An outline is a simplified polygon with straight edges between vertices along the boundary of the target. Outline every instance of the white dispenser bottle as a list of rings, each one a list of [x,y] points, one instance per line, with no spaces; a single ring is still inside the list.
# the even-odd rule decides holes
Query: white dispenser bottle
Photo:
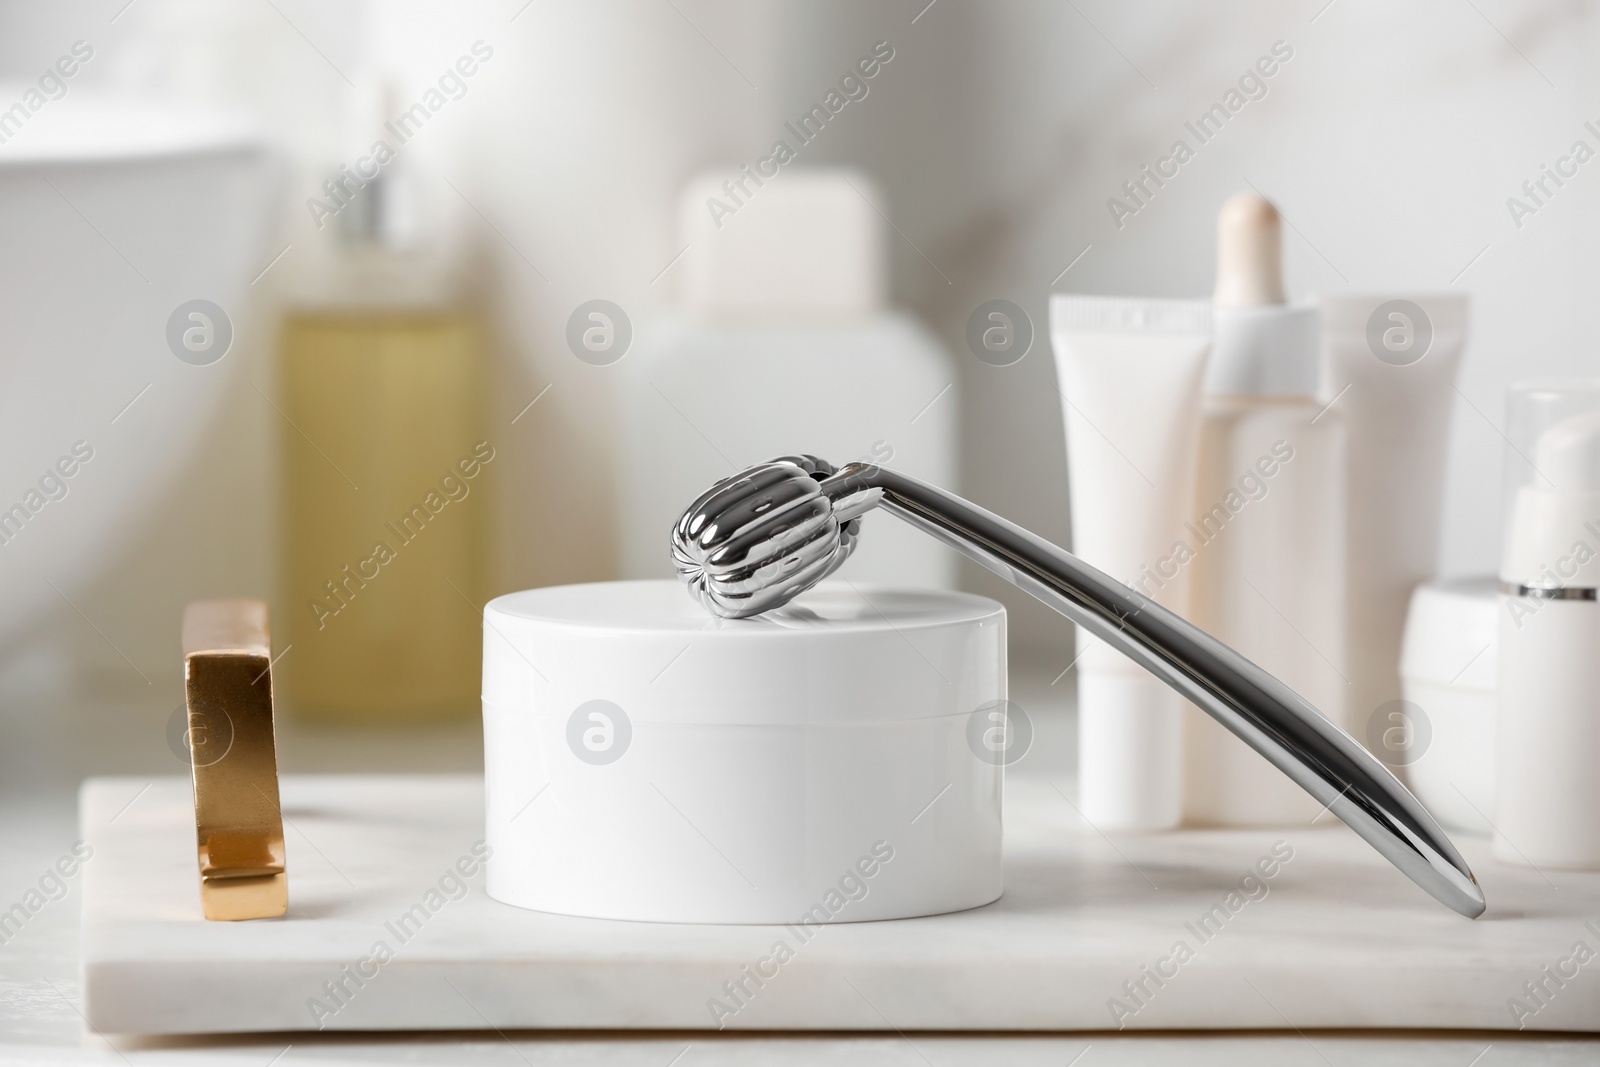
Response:
[[[886,308],[884,229],[873,186],[860,172],[821,169],[784,171],[760,184],[748,172],[712,173],[690,183],[682,204],[682,313],[642,326],[635,346],[617,365],[624,443],[620,475],[621,569],[626,578],[671,577],[669,532],[684,508],[720,478],[779,455],[811,452],[838,465],[857,460],[881,463],[956,491],[957,372],[952,357],[915,318]],[[858,583],[950,587],[955,577],[955,553],[892,518],[867,516],[873,528],[839,577]]]
[[[1218,265],[1211,354],[1203,398],[1195,517],[1186,527],[1191,559],[1190,619],[1279,678],[1340,726],[1345,726],[1346,682],[1341,673],[1345,641],[1344,428],[1336,413],[1317,404],[1319,323],[1316,308],[1287,306],[1281,279],[1281,226],[1276,208],[1259,196],[1241,193],[1224,204],[1218,219]],[[1317,816],[1317,802],[1237,738],[1191,706],[1185,710],[1185,820],[1228,825],[1302,824]]]
[[[1540,867],[1600,869],[1600,663],[1600,467],[1600,380],[1580,383],[1516,386],[1509,397],[1506,462],[1507,516],[1502,558],[1494,854],[1500,860]]]

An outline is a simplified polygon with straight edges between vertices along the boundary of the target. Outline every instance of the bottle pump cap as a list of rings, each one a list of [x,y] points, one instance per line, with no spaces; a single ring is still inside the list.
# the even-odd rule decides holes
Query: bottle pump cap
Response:
[[[1546,589],[1591,589],[1600,587],[1600,380],[1522,384],[1513,387],[1508,400],[1506,471],[1506,525],[1500,578],[1508,584]]]
[[[736,171],[706,173],[692,181],[685,190],[680,211],[684,258],[684,301],[689,311],[714,318],[805,317],[854,318],[875,312],[884,304],[884,248],[880,193],[862,173],[840,168],[786,169],[763,178],[749,166]]]

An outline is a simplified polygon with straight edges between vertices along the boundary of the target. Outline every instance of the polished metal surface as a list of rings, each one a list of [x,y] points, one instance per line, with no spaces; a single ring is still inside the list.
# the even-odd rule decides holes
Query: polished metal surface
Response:
[[[185,608],[182,630],[188,722],[187,736],[191,755],[202,909],[207,920],[233,921],[282,916],[287,910],[286,856],[277,775],[268,605],[259,599],[194,601]]]
[[[1600,595],[1600,591],[1593,587],[1528,585],[1505,581],[1501,581],[1500,590],[1503,594],[1517,598],[1551,600],[1595,601]]]
[[[749,617],[780,606],[835,571],[854,550],[861,523],[822,493],[820,479],[836,472],[832,465],[811,455],[784,456],[718,483],[696,500],[675,525],[672,540],[675,566],[697,600],[717,615],[730,618]]]
[[[862,514],[877,506],[937,538],[1057,610],[1152,672],[1272,762],[1436,899],[1467,917],[1484,912],[1485,899],[1470,869],[1436,822],[1385,766],[1290,688],[1204,631],[1040,537],[941,489],[883,467],[854,463],[837,470],[814,456],[792,456],[762,464],[718,483],[693,503],[672,530],[673,554],[680,576],[696,599],[720,617],[743,618],[781,606],[837,569],[855,548]]]

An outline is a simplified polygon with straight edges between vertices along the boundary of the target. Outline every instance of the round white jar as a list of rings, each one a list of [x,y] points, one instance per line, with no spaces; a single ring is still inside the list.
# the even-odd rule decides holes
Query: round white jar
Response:
[[[1001,894],[1002,758],[991,749],[994,712],[1006,696],[1006,631],[1004,607],[985,598],[955,592],[878,590],[828,582],[782,609],[748,621],[713,618],[675,581],[634,581],[542,588],[496,598],[485,608],[484,717],[489,896],[509,904],[562,914],[647,921],[766,924],[887,919],[961,910],[991,902]]]
[[[1416,587],[1412,595],[1401,657],[1401,673],[1405,700],[1413,706],[1386,712],[1397,721],[1379,723],[1381,731],[1369,729],[1368,741],[1376,754],[1390,764],[1404,767],[1403,775],[1417,797],[1450,829],[1489,836],[1494,810],[1498,656],[1499,582],[1493,577],[1429,581]],[[1399,738],[1401,745],[1385,745],[1382,738]]]

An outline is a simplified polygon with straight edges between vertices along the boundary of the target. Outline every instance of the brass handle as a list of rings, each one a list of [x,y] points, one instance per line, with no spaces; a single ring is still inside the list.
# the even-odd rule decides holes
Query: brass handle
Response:
[[[186,606],[182,628],[190,750],[194,790],[201,900],[207,920],[238,920],[282,916],[287,908],[285,849],[277,776],[267,604],[257,599],[197,601]]]

